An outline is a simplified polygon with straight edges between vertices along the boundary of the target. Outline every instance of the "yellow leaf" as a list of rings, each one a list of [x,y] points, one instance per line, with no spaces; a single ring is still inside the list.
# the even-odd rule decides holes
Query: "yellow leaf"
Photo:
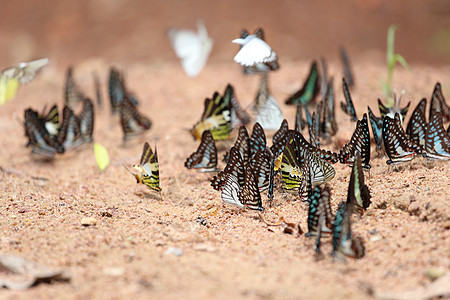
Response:
[[[6,92],[7,78],[5,76],[1,76],[0,79],[0,106],[4,104],[5,104],[6,100]]]
[[[108,153],[105,147],[98,143],[94,143],[94,153],[98,167],[99,167],[100,171],[104,171],[106,169],[110,162]]]

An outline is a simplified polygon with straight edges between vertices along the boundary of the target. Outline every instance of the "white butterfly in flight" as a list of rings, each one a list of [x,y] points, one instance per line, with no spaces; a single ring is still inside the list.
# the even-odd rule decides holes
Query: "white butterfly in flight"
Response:
[[[261,63],[266,63],[273,62],[277,60],[277,55],[265,41],[253,34],[247,36],[244,38],[239,38],[232,41],[234,43],[239,44],[242,46],[240,50],[234,58],[234,61],[242,65],[247,67],[255,65]]]
[[[213,41],[208,35],[207,30],[202,20],[197,20],[197,28],[198,32],[182,29],[169,29],[168,36],[171,42],[173,48],[179,58],[184,69],[188,76],[193,77],[198,75],[205,65],[212,49]]]
[[[13,99],[19,86],[26,84],[33,80],[40,69],[48,63],[48,58],[41,58],[43,59],[36,60],[29,62],[23,62],[16,66],[7,68],[0,72],[0,105],[2,105],[8,100]]]

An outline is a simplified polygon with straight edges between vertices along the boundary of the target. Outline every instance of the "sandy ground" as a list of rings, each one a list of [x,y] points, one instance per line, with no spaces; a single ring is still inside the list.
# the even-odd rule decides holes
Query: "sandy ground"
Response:
[[[94,159],[92,145],[64,154],[50,163],[35,161],[30,157],[22,127],[12,118],[15,112],[21,117],[24,109],[30,106],[38,109],[56,102],[62,106],[62,83],[65,73],[49,66],[36,81],[20,90],[15,100],[6,104],[0,111],[1,145],[1,167],[13,173],[1,173],[1,252],[22,256],[58,268],[63,268],[72,274],[72,282],[42,285],[24,292],[0,291],[0,297],[9,299],[44,298],[48,297],[85,299],[154,298],[287,298],[369,298],[362,287],[369,286],[382,291],[399,291],[413,289],[430,283],[423,273],[429,268],[448,270],[450,263],[449,254],[450,217],[448,189],[450,185],[448,162],[427,163],[419,158],[398,172],[389,170],[384,159],[373,159],[369,182],[373,203],[362,218],[354,221],[354,233],[365,238],[366,256],[359,261],[349,260],[347,264],[335,263],[330,256],[318,263],[313,260],[313,240],[281,233],[281,228],[269,228],[252,212],[241,212],[222,205],[220,195],[209,186],[209,175],[187,170],[183,167],[184,160],[198,145],[184,128],[191,127],[200,117],[203,99],[217,89],[222,91],[228,81],[234,84],[238,99],[246,106],[252,102],[258,82],[257,78],[245,77],[237,66],[216,65],[207,69],[196,79],[187,79],[177,64],[164,66],[138,64],[127,67],[130,87],[142,100],[142,110],[154,121],[154,127],[143,137],[123,146],[118,119],[111,116],[108,103],[96,111],[94,138],[108,149],[112,162],[104,173],[98,172]],[[136,185],[134,179],[122,166],[139,161],[144,141],[157,143],[163,192],[161,200],[142,186]],[[398,70],[395,81],[408,91],[404,98],[415,106],[421,97],[430,96],[435,81],[449,77],[449,67],[433,68],[417,65],[410,72]],[[371,64],[355,63],[358,84],[352,93],[359,116],[365,109],[367,103],[374,108],[381,89],[379,82],[384,70]],[[281,215],[289,222],[299,223],[306,230],[307,206],[291,196],[275,193],[276,207],[266,209],[265,218],[275,223]],[[300,61],[286,66],[271,77],[272,92],[280,102],[299,87],[299,73],[306,74],[310,62]],[[333,210],[345,198],[351,168],[336,164],[336,178],[331,181]],[[100,61],[91,61],[77,67],[75,76],[86,92],[92,94],[91,71],[95,68],[105,79],[108,65]],[[338,109],[339,131],[336,139],[349,140],[354,124]],[[96,226],[82,227],[82,217],[94,217],[98,222]],[[293,123],[295,110],[282,104],[284,115]],[[183,255],[178,257],[165,252],[171,247],[183,249]],[[205,227],[195,221],[200,214],[208,221]],[[331,250],[331,243],[324,242],[323,250],[327,255]],[[341,90],[337,87],[337,101],[342,100]],[[449,86],[444,84],[444,93],[449,94]],[[332,68],[338,77],[340,68]],[[39,180],[32,177],[44,177],[49,180]]]
[[[423,96],[429,98],[436,81],[441,81],[448,104],[450,96],[450,65],[448,55],[429,47],[431,34],[448,23],[442,1],[431,1],[440,13],[430,8],[411,5],[403,11],[402,0],[391,11],[384,1],[347,1],[337,12],[324,5],[309,4],[314,14],[292,1],[276,8],[277,19],[264,18],[271,10],[270,2],[258,1],[262,6],[247,20],[245,12],[256,7],[251,0],[237,10],[231,5],[210,6],[199,0],[194,7],[179,3],[175,12],[161,2],[137,3],[132,14],[122,8],[132,6],[128,1],[114,1],[117,5],[105,6],[104,13],[93,14],[88,3],[71,6],[66,2],[42,1],[42,6],[3,3],[9,14],[2,19],[1,60],[5,67],[29,57],[50,56],[51,62],[34,82],[20,89],[15,100],[0,107],[0,166],[8,172],[0,172],[0,252],[21,256],[71,273],[71,283],[43,284],[26,291],[0,290],[1,299],[180,299],[230,299],[368,299],[367,286],[382,292],[411,290],[431,284],[425,273],[430,268],[446,272],[450,269],[450,195],[450,166],[448,162],[427,163],[419,158],[397,171],[388,168],[383,158],[374,159],[368,182],[373,202],[363,217],[354,220],[353,231],[365,240],[366,256],[360,260],[348,260],[346,264],[332,262],[330,240],[323,243],[324,261],[314,261],[314,242],[304,237],[284,234],[280,227],[267,227],[254,212],[242,212],[222,205],[219,193],[209,186],[210,175],[184,169],[183,162],[199,145],[186,130],[194,125],[200,117],[204,99],[217,90],[222,93],[227,83],[233,84],[239,101],[245,106],[251,105],[257,90],[258,78],[243,75],[231,59],[237,49],[228,42],[244,27],[252,29],[263,22],[270,41],[279,52],[281,69],[270,76],[270,86],[292,128],[296,110],[284,105],[284,99],[299,88],[308,71],[311,59],[324,54],[329,60],[329,72],[337,78],[341,77],[341,66],[337,58],[338,43],[346,39],[356,77],[356,85],[352,93],[359,118],[369,104],[376,113],[376,99],[382,96],[381,82],[386,76],[383,53],[386,27],[396,21],[408,28],[398,42],[399,51],[411,62],[411,71],[396,69],[393,86],[398,90],[405,89],[404,103],[411,100],[411,111]],[[94,139],[108,149],[112,163],[104,173],[98,172],[91,144],[58,157],[50,163],[35,160],[30,156],[22,126],[16,121],[15,114],[22,118],[24,109],[31,107],[38,110],[57,102],[62,110],[65,67],[71,63],[75,65],[75,78],[86,93],[93,96],[92,71],[97,71],[102,79],[104,106],[96,108]],[[197,15],[204,17],[207,25],[218,23],[209,30],[218,38],[209,64],[197,78],[191,79],[184,74],[161,31],[170,25],[192,26]],[[112,64],[125,71],[129,88],[141,99],[141,108],[155,124],[144,136],[123,145],[119,120],[111,115],[106,90],[107,71]],[[123,166],[138,163],[145,140],[158,146],[162,192],[162,200],[137,183]],[[268,221],[276,222],[281,215],[289,222],[299,223],[306,232],[307,206],[291,196],[275,192],[276,205],[263,213]],[[350,168],[337,163],[335,179],[331,181],[333,212],[346,197]],[[339,131],[335,139],[337,145],[349,140],[355,125],[337,108]],[[289,21],[301,20],[325,34],[315,39],[309,28]],[[97,220],[97,226],[83,227],[80,220],[90,216]],[[105,30],[107,23],[112,32],[99,41],[96,34]],[[155,31],[154,40],[141,40],[141,34]],[[166,254],[171,247],[182,249],[182,256]],[[341,87],[336,85],[336,102],[343,100]],[[66,16],[44,14],[50,7]],[[208,221],[205,227],[195,221],[201,215]],[[190,12],[190,16],[173,17],[179,11]],[[359,21],[368,20],[360,26],[349,26]],[[232,141],[221,144],[222,149],[231,146]],[[333,143],[323,148],[337,151]],[[418,17],[423,17],[424,25],[419,26]],[[291,43],[297,40],[308,40],[308,43]],[[92,1],[96,5],[102,7],[103,1]],[[318,16],[318,21],[310,20],[310,15]],[[31,26],[37,18],[39,26]],[[267,132],[269,142],[273,132]],[[234,13],[237,21],[231,22]]]

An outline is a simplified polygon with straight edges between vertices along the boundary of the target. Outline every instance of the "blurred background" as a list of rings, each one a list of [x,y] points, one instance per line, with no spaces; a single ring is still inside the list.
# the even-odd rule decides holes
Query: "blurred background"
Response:
[[[196,29],[196,18],[204,20],[214,44],[209,63],[231,62],[238,46],[231,44],[231,40],[238,37],[243,28],[253,31],[258,26],[264,26],[267,40],[283,61],[318,58],[321,54],[330,59],[337,59],[339,46],[344,45],[354,60],[366,58],[368,53],[377,55],[385,63],[386,32],[390,24],[399,24],[396,36],[396,51],[404,56],[409,63],[450,64],[450,0],[420,0],[389,1],[376,0],[320,1],[288,0],[284,1],[262,0],[230,0],[222,1],[200,0],[196,1],[176,0],[88,0],[72,1],[50,0],[30,1],[26,0],[2,1],[2,16],[0,20],[0,68],[41,57],[50,57],[54,65],[64,67],[68,64],[77,64],[91,58],[100,58],[109,63],[159,63],[178,61],[166,36],[167,29],[174,27]]]

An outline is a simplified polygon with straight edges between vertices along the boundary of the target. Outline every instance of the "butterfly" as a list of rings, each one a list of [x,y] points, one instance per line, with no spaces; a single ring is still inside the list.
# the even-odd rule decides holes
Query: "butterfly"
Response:
[[[411,140],[405,133],[401,124],[400,117],[398,113],[396,113],[394,120],[388,116],[384,116],[383,127],[382,135],[386,153],[389,159],[386,163],[388,164],[399,163],[409,161],[413,159],[417,153],[420,153],[420,147]]]
[[[222,201],[227,204],[233,206],[240,208],[246,207],[255,210],[264,211],[260,194],[256,184],[252,169],[249,164],[247,165],[245,175],[245,182],[243,186],[240,186],[237,177],[232,174],[227,174],[226,178],[226,182],[221,193]]]
[[[259,90],[255,101],[256,103],[254,108],[256,112],[255,122],[260,123],[263,128],[270,130],[274,130],[278,128],[284,119],[280,108],[277,101],[269,92],[267,82],[267,74],[262,74],[261,81]]]
[[[333,83],[334,81],[332,76],[328,82],[327,92],[325,98],[323,113],[322,125],[322,137],[327,138],[335,135],[338,130],[338,126],[335,117],[335,97]]]
[[[325,98],[328,91],[328,76],[327,63],[325,58],[321,56],[320,60],[321,70],[320,83],[320,87],[319,94],[321,99]]]
[[[319,139],[322,135],[322,130],[323,126],[322,121],[322,114],[324,109],[324,105],[325,105],[324,99],[321,99],[317,105],[315,115],[315,117],[313,112],[313,114],[312,123],[315,134],[317,138],[317,148],[320,148],[320,143]]]
[[[364,113],[363,118],[357,121],[356,127],[354,132],[350,140],[350,142],[345,145],[339,154],[339,159],[341,163],[346,164],[352,165],[354,163],[356,152],[360,153],[361,157],[363,161],[363,167],[367,169],[371,169],[370,160],[370,134],[368,125],[367,114]]]
[[[284,119],[280,127],[275,133],[273,136],[272,141],[272,145],[270,149],[274,157],[278,157],[282,152],[284,148],[284,147],[289,140],[286,138],[285,140],[285,135],[288,133],[289,129],[288,123],[286,119]]]
[[[413,140],[419,145],[424,148],[425,144],[425,137],[427,129],[427,123],[425,117],[426,100],[424,97],[418,104],[414,110],[411,116],[407,126],[406,132],[411,138]]]
[[[277,61],[277,55],[266,42],[262,39],[253,34],[242,38],[235,39],[231,42],[241,45],[241,47],[239,51],[234,58],[234,61],[246,67],[250,67],[258,64],[265,63],[269,63]]]
[[[81,112],[79,115],[80,131],[82,140],[85,142],[92,142],[93,140],[92,136],[94,127],[94,111],[92,101],[88,98],[84,98],[83,101],[83,107]]]
[[[379,118],[375,116],[369,106],[368,105],[368,110],[369,118],[375,142],[376,142],[376,147],[377,151],[381,151],[383,144],[383,138],[382,134],[383,124],[383,118]]]
[[[64,94],[65,96],[65,103],[69,108],[74,109],[78,106],[78,104],[82,102],[85,97],[84,93],[77,83],[76,83],[74,78],[73,75],[73,67],[69,67],[67,71]]]
[[[343,91],[346,102],[340,102],[341,108],[345,113],[351,117],[351,121],[356,121],[358,120],[351,96],[349,90],[349,89],[346,81],[345,78],[342,79],[343,83]]]
[[[257,122],[256,122],[253,127],[251,136],[249,141],[250,157],[253,157],[257,152],[261,150],[265,150],[267,147],[267,145],[265,133],[263,127]]]
[[[353,87],[354,85],[354,78],[350,62],[348,55],[344,47],[340,47],[339,52],[340,52],[340,56],[342,63],[344,72],[344,77],[349,87]]]
[[[227,174],[232,174],[237,178],[240,185],[244,185],[244,166],[243,161],[238,149],[233,146],[230,151],[230,157],[228,162],[224,170],[220,172],[211,179],[211,185],[216,191],[221,191],[226,183]]]
[[[306,156],[306,152],[311,152],[315,154],[319,159],[327,161],[334,164],[335,163],[339,161],[339,157],[338,154],[325,150],[316,148],[306,141],[306,140],[300,132],[290,130],[289,132],[291,133],[296,142],[299,155]]]
[[[80,146],[83,142],[81,134],[80,124],[79,120],[74,113],[70,107],[66,105],[63,110],[63,120],[60,129],[56,138],[59,144],[63,145],[66,150],[70,150]]]
[[[183,29],[169,29],[168,35],[173,49],[180,60],[183,68],[187,75],[191,77],[197,76],[206,64],[213,45],[213,40],[208,36],[208,32],[202,20],[197,20],[197,32]]]
[[[44,58],[28,62],[21,62],[18,66],[10,67],[5,69],[0,72],[0,105],[3,105],[6,101],[14,98],[17,91],[19,85],[24,85],[28,83],[33,80],[40,69],[45,66],[49,62],[48,58]]]
[[[251,119],[250,115],[242,108],[241,107],[235,95],[233,86],[229,84],[228,84],[224,93],[224,98],[228,98],[230,99],[231,107],[231,125],[233,128],[237,128],[242,125],[246,125],[250,123]]]
[[[307,126],[305,121],[303,118],[303,106],[300,102],[299,104],[297,104],[296,114],[295,125],[295,130],[300,132]]]
[[[308,129],[310,140],[311,145],[317,148],[320,148],[320,142],[318,136],[317,127],[315,126],[316,124],[316,115],[314,111],[313,114],[311,118],[311,123],[308,123]]]
[[[273,200],[274,183],[275,169],[275,163],[274,159],[271,159],[270,162],[270,169],[269,180],[268,193],[268,197],[270,204],[270,206]]]
[[[362,168],[361,155],[360,157],[359,151],[356,151],[355,156],[355,161],[353,165],[348,189],[347,200],[347,205],[352,206],[354,210],[359,212],[362,215],[365,210],[369,207],[372,202],[370,200],[371,197],[369,188],[364,182],[364,176]]]
[[[249,161],[250,155],[250,140],[246,127],[242,125],[242,126],[239,127],[238,135],[234,144],[234,146],[238,149],[243,161],[244,166]],[[227,164],[228,163],[230,154],[230,152],[226,152],[224,156],[224,160]]]
[[[302,103],[302,105],[306,105],[314,100],[319,91],[319,75],[317,67],[317,62],[313,61],[311,65],[310,72],[302,88],[287,99],[285,103],[289,105]]]
[[[384,105],[383,104],[379,98],[378,100],[378,104],[380,112],[380,114],[382,118],[387,115],[388,116],[392,118],[394,118],[395,114],[399,112],[401,119],[401,124],[405,118],[410,105],[410,101],[404,108],[400,108],[400,104],[403,94],[404,96],[404,91],[403,91],[398,99],[397,98],[396,93],[392,94],[394,95],[394,106],[390,108],[389,108]]]
[[[308,170],[309,178],[311,181],[312,187],[323,183],[327,183],[335,177],[336,172],[334,168],[331,163],[325,160],[321,159],[313,152],[306,152],[306,162],[308,166]]]
[[[250,163],[254,171],[256,177],[257,185],[260,191],[261,192],[265,190],[269,187],[270,165],[271,156],[269,151],[266,147],[266,149],[260,150],[253,156]]]
[[[445,160],[450,160],[450,138],[446,132],[443,125],[443,120],[442,115],[439,111],[435,111],[431,118],[429,123],[427,127],[425,138],[425,156],[429,158]]]
[[[215,142],[211,133],[209,130],[203,131],[201,142],[196,152],[190,155],[185,162],[185,167],[188,169],[202,169],[203,172],[212,172],[216,171],[217,163],[217,149],[215,145]]]
[[[98,108],[103,106],[103,100],[101,90],[101,86],[99,77],[97,72],[93,72],[92,74],[93,78],[95,91]]]
[[[49,158],[53,158],[56,153],[64,153],[65,151],[64,147],[55,139],[50,136],[43,121],[39,118],[38,113],[30,108],[24,111],[24,124],[25,134],[29,140],[28,143],[32,148],[32,152]]]
[[[206,97],[204,104],[204,110],[200,121],[196,123],[191,131],[192,135],[196,138],[201,139],[202,132],[206,130],[210,130],[213,136],[214,140],[219,140],[228,139],[231,131],[231,108],[230,99],[222,97],[219,93],[215,92],[212,99]]]
[[[120,114],[121,124],[122,130],[124,134],[123,140],[126,141],[132,137],[139,134],[143,133],[151,128],[152,122],[145,116],[140,113],[137,108],[128,97],[127,94],[121,103]]]
[[[44,123],[46,129],[51,137],[53,137],[57,135],[59,128],[59,113],[57,108],[56,104],[51,107],[47,114],[43,113],[40,115],[38,115],[39,119]],[[45,113],[45,108],[44,111]]]
[[[446,103],[445,99],[442,92],[441,85],[439,82],[437,82],[433,91],[433,93],[431,97],[431,101],[429,113],[429,119],[430,121],[432,117],[435,112],[436,111],[441,112],[441,113],[443,120],[444,124],[445,123],[450,121],[450,108]]]
[[[362,258],[365,254],[365,249],[363,241],[360,237],[352,238],[351,223],[351,216],[352,210],[349,206],[342,202],[341,202],[335,215],[334,221],[332,227],[332,243],[333,247],[332,256],[338,259],[343,259],[343,255],[358,259]]]
[[[111,107],[113,114],[119,112],[125,97],[126,97],[136,106],[138,105],[138,101],[135,96],[131,92],[127,91],[124,78],[121,72],[112,66],[109,73],[108,85],[108,89]]]
[[[332,216],[331,209],[330,201],[331,195],[331,191],[330,186],[326,185],[322,187],[319,185],[314,187],[314,190],[309,187],[308,196],[309,207],[308,210],[308,217],[307,221],[308,227],[308,233],[304,236],[314,236],[318,234],[318,232],[331,233],[331,227],[333,215]],[[319,221],[322,216],[324,217],[322,222]]]
[[[307,170],[307,165],[303,157],[299,157],[297,152],[295,142],[292,138],[289,143],[284,147],[280,169],[285,189],[290,190],[294,189],[297,190],[302,190],[306,186]]]
[[[155,146],[155,152],[153,152],[148,142],[145,142],[143,149],[143,151],[139,165],[133,165],[133,168],[139,172],[139,174],[135,174],[129,171],[133,175],[134,175],[137,181],[137,184],[144,184],[148,188],[160,192],[161,190],[160,186],[159,169],[158,159],[156,145]]]
[[[243,68],[244,74],[249,74],[264,73],[270,71],[279,69],[279,67],[278,60],[275,60],[263,63],[258,63],[254,65],[250,66],[244,66]],[[259,27],[254,31],[253,35],[262,40],[265,41],[265,35],[263,29],[264,28]],[[241,33],[240,38],[244,39],[249,35],[248,31],[244,29]]]

